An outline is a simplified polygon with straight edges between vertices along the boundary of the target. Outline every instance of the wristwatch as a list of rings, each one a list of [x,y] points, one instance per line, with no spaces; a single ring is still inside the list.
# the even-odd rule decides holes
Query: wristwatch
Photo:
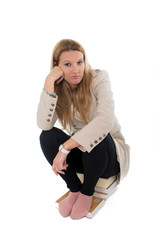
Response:
[[[66,154],[69,154],[70,151],[66,150],[63,146],[62,143],[59,147],[59,151],[60,151]]]

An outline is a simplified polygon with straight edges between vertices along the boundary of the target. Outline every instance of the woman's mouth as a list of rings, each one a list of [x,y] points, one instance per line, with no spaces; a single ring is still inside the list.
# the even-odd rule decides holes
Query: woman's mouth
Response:
[[[74,75],[73,77],[74,79],[78,79],[79,77],[79,75]]]

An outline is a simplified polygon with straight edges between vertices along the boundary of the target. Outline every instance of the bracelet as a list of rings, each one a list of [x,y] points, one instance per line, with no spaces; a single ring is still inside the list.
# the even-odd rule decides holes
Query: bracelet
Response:
[[[44,91],[51,96],[56,97],[56,93],[51,93],[47,92],[43,87],[43,91]]]

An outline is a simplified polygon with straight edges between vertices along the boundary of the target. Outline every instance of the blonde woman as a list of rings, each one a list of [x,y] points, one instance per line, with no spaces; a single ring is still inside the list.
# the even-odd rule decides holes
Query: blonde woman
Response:
[[[129,166],[129,147],[125,142],[120,126],[114,112],[114,102],[109,79],[106,71],[92,69],[87,62],[85,51],[79,43],[73,40],[65,39],[57,43],[53,51],[51,66],[51,70],[45,80],[44,87],[41,95],[37,113],[37,123],[39,128],[43,130],[40,136],[40,142],[42,150],[46,158],[51,165],[54,172],[57,176],[59,174],[66,183],[70,191],[69,196],[59,204],[59,211],[62,216],[66,217],[70,215],[72,219],[78,219],[84,217],[90,209],[95,186],[99,178],[108,178],[114,175],[118,176],[119,181],[127,174]],[[66,131],[53,127],[58,119],[62,126]],[[84,181],[82,185],[76,173],[84,173]]]

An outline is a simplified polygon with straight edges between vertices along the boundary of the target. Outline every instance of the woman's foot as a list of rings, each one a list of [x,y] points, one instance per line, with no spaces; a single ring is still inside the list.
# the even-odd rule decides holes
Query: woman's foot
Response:
[[[85,216],[86,216],[86,215],[89,211],[91,207],[92,201],[92,196],[88,196],[81,193],[80,193],[77,199],[77,200],[74,205],[72,209],[71,216],[72,219],[79,219]]]
[[[64,217],[67,217],[70,213],[72,209],[72,208],[76,201],[80,193],[81,192],[70,192],[68,196],[63,200],[59,203],[59,210],[60,214]]]

